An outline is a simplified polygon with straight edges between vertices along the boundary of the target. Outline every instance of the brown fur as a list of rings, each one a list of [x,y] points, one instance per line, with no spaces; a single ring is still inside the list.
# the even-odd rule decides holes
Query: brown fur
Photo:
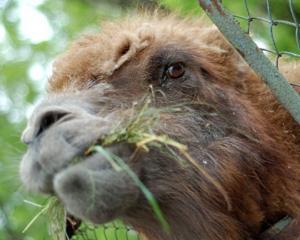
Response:
[[[256,238],[266,225],[270,224],[287,214],[294,217],[300,213],[300,164],[300,127],[278,102],[262,81],[242,60],[223,38],[215,27],[211,27],[198,20],[179,20],[175,17],[145,14],[116,22],[103,24],[101,33],[84,37],[72,44],[71,48],[55,62],[53,75],[49,82],[49,93],[72,92],[76,89],[86,89],[100,82],[112,83],[116,91],[109,96],[115,104],[115,108],[120,105],[119,101],[127,106],[147,92],[149,72],[149,57],[166,46],[187,52],[197,63],[199,67],[193,66],[193,71],[200,79],[197,85],[193,85],[174,88],[167,98],[158,98],[158,104],[169,105],[183,101],[189,101],[192,111],[184,114],[165,116],[159,131],[170,133],[172,137],[188,145],[190,152],[214,179],[222,185],[229,197],[232,209],[229,209],[221,194],[195,168],[184,172],[170,159],[163,159],[154,151],[149,158],[145,157],[142,168],[147,169],[145,176],[141,171],[140,177],[157,198],[172,228],[173,235],[169,236],[162,231],[144,197],[123,216],[124,220],[132,225],[149,239],[161,240],[172,239],[235,239]],[[298,80],[300,71],[287,65],[284,71],[289,79]],[[152,168],[155,160],[160,168]],[[195,109],[200,109],[200,117]]]

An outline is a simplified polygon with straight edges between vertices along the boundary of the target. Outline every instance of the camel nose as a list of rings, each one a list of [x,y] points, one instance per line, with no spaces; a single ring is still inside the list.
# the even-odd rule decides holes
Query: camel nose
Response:
[[[30,144],[38,137],[57,122],[66,121],[71,118],[66,117],[71,115],[71,111],[58,107],[52,106],[54,107],[49,107],[46,109],[44,109],[33,114],[28,123],[28,124],[21,137],[21,141],[25,144]]]

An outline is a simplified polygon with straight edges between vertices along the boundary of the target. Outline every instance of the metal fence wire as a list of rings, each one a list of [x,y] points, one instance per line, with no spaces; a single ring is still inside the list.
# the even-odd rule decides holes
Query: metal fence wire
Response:
[[[291,57],[298,58],[300,53],[299,48],[299,22],[297,18],[297,9],[295,9],[296,3],[292,0],[242,0],[237,0],[234,5],[230,0],[223,1],[219,0],[198,0],[200,5],[206,13],[227,39],[241,54],[245,60],[260,77],[264,80],[278,100],[294,118],[300,124],[300,97],[298,94],[278,70],[279,60],[284,55]],[[294,50],[292,51],[279,48],[279,42],[275,39],[286,36],[274,33],[280,26],[287,27],[292,27],[296,37],[295,46]],[[263,36],[265,27],[267,26],[267,31],[271,40],[271,48],[267,47],[262,47],[258,48],[254,41],[255,37],[247,34],[253,32],[261,32]],[[285,10],[272,7],[281,3],[286,3],[289,9],[291,20],[279,19],[275,19],[272,14],[274,10],[281,11]],[[246,17],[239,14],[235,14],[229,9],[236,4],[243,4],[246,12]],[[265,53],[275,55],[275,67],[270,61]],[[266,15],[261,16],[257,16],[261,11],[261,7],[266,10]],[[255,13],[250,9],[250,5],[257,5]],[[246,22],[246,33],[240,27]],[[259,25],[254,29],[253,25],[259,22]],[[241,20],[238,25],[237,19]]]
[[[71,237],[67,237],[67,239],[78,240],[140,240],[139,234],[131,227],[123,224],[119,222],[113,222],[111,223],[105,224],[98,226],[83,224],[75,231],[73,236]]]
[[[300,20],[298,14],[296,14],[300,12],[300,9],[296,9],[295,0],[255,0],[257,1],[249,0],[239,0],[243,1],[246,15],[243,16],[233,12],[233,16],[240,21],[246,21],[246,32],[249,34],[257,32],[254,25],[255,24],[259,23],[261,26],[255,25],[264,31],[268,32],[270,42],[268,42],[269,48],[259,47],[262,51],[275,55],[275,64],[277,68],[279,63],[279,58],[286,55],[287,56],[295,58],[300,58],[300,27],[299,22]],[[288,28],[293,31],[295,35],[294,41],[294,45],[290,48],[294,50],[283,49],[279,48],[277,39],[276,34],[276,30],[280,28]],[[275,18],[272,12],[276,7],[278,3],[285,8],[281,10],[286,14],[286,19],[279,19]],[[251,9],[250,3],[257,2],[257,5],[261,5],[261,11],[257,11],[257,7],[255,10]],[[230,5],[229,1],[223,1],[224,5],[230,10]],[[255,33],[253,37],[255,38]]]
[[[235,26],[231,18],[233,16],[239,23],[245,32],[255,40],[259,39],[260,34],[268,41],[263,46],[259,46],[260,50],[270,58],[274,60],[274,64],[278,69],[281,58],[285,56],[292,58],[300,58],[300,20],[296,13],[300,13],[300,9],[295,9],[294,0],[236,0],[235,2],[243,3],[244,9],[242,14],[231,10],[232,0],[198,0],[201,6],[215,23],[227,38],[245,57],[245,59],[258,74],[267,79],[266,81],[276,96],[279,91],[279,99],[288,110],[292,109],[295,118],[299,123],[300,117],[300,111],[298,106],[300,106],[299,96],[291,94],[292,89],[288,89],[288,85],[281,82],[286,80],[278,75],[277,70],[268,64],[269,60],[263,59],[261,55],[248,56],[255,50],[256,45],[251,45],[251,39],[244,39],[240,29]],[[83,224],[76,230],[75,235],[68,239],[77,240],[140,240],[139,234],[132,228],[117,222],[96,226]],[[278,43],[276,29],[281,27],[290,28],[294,33],[294,46],[288,49],[283,49]],[[272,13],[275,5],[274,2],[283,1],[289,16],[287,19],[276,19]],[[251,7],[254,3],[260,6],[261,11],[257,11],[257,5],[254,11]],[[228,11],[224,16],[223,7],[227,8]],[[265,72],[275,72],[275,75],[271,75]]]

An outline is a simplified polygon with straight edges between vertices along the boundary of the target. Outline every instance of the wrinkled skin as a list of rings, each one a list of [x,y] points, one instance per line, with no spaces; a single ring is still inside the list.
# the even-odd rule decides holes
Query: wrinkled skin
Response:
[[[100,34],[85,37],[74,43],[70,49],[56,61],[46,97],[35,109],[22,136],[23,142],[29,145],[21,163],[20,172],[23,183],[29,190],[57,196],[65,206],[68,212],[78,218],[98,223],[103,223],[119,218],[132,225],[148,239],[176,240],[201,239],[255,239],[268,224],[272,224],[285,215],[296,216],[300,211],[299,178],[299,127],[278,103],[262,82],[248,67],[214,28],[203,26],[197,22],[178,20],[172,17],[143,16],[105,26]],[[109,146],[108,150],[124,159],[131,168],[155,196],[171,227],[170,236],[162,230],[145,198],[125,171],[117,172],[100,153],[85,155],[86,150],[111,130],[126,117],[133,104],[149,93],[149,84],[155,94],[154,107],[184,104],[180,112],[163,114],[155,129],[158,134],[167,134],[172,138],[188,146],[189,153],[213,180],[221,186],[223,193],[201,171],[189,164],[183,166],[173,159],[161,153],[156,149],[140,153],[135,159],[130,158],[136,147],[125,143]],[[178,74],[170,74],[170,65],[181,63]]]

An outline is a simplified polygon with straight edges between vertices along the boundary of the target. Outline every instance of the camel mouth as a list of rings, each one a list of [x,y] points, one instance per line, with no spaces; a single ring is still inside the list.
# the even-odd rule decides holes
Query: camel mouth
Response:
[[[21,180],[26,189],[32,192],[39,192],[49,194],[54,194],[53,184],[53,180],[57,174],[59,174],[76,165],[86,161],[91,158],[94,158],[97,153],[89,150],[106,131],[109,131],[110,127],[103,130],[104,122],[102,118],[92,117],[78,117],[70,120],[61,122],[52,126],[35,139],[28,147],[27,152],[25,153],[21,162],[20,169]],[[99,129],[99,132],[98,132],[93,129]]]

